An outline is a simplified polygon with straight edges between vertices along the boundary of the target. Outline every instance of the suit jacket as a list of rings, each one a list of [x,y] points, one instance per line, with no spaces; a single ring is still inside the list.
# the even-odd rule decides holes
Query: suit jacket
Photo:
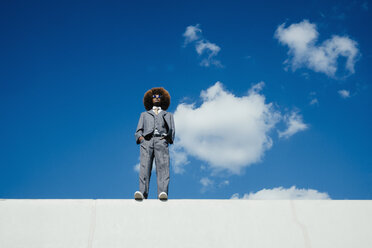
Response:
[[[149,110],[149,111],[141,113],[140,117],[135,134],[136,142],[138,145],[139,143],[139,138],[142,136],[146,136],[153,133],[154,132],[155,124],[155,117],[154,119],[155,113],[151,110]],[[173,115],[172,113],[162,110],[158,115],[162,115],[166,123],[167,135],[165,138],[168,142],[168,143],[173,144],[175,133],[175,127]]]

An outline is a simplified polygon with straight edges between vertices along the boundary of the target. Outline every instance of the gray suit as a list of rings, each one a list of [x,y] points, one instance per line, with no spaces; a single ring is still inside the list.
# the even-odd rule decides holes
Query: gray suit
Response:
[[[140,145],[140,167],[139,184],[141,193],[147,198],[149,190],[149,185],[153,161],[155,157],[157,178],[158,194],[165,191],[168,195],[169,175],[169,154],[168,145],[173,143],[175,132],[175,127],[172,113],[162,111],[157,115],[151,110],[141,113],[141,114],[135,135],[136,143]],[[154,137],[153,135],[156,128],[163,137]],[[144,138],[140,143],[139,139],[142,135]]]

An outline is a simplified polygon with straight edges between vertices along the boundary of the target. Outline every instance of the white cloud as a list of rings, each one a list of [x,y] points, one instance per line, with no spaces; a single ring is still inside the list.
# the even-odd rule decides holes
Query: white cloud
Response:
[[[341,97],[345,99],[350,97],[350,92],[348,90],[342,89],[344,90],[339,90],[338,92],[340,96]]]
[[[317,98],[313,98],[312,100],[311,98],[310,105],[320,104],[319,103],[319,102]]]
[[[200,182],[202,185],[202,187],[201,192],[203,193],[210,189],[214,187],[214,181],[208,178],[208,177],[205,177],[201,178]]]
[[[225,181],[220,182],[219,187],[222,187],[227,186],[231,183],[227,180],[223,180]]]
[[[134,171],[139,173],[140,169],[140,163],[137,163],[137,164],[133,166],[133,169]],[[155,162],[153,162],[152,171],[153,173],[156,169],[156,167]]]
[[[191,25],[186,28],[186,30],[183,35],[185,38],[184,44],[187,45],[189,43],[200,39],[202,31],[199,27],[200,25],[198,24],[194,26]]]
[[[279,137],[289,138],[291,136],[300,131],[306,130],[309,127],[303,122],[302,118],[303,119],[301,115],[294,111],[289,115],[284,116],[284,119],[287,125],[287,128],[284,132],[278,131]]]
[[[208,67],[212,64],[213,64],[219,67],[220,63],[219,61],[214,59],[215,55],[216,57],[220,50],[220,47],[213,43],[211,43],[207,41],[199,41],[196,45],[196,50],[199,55],[206,54],[207,54],[207,58],[205,58],[201,61],[201,65],[204,66]]]
[[[133,169],[135,172],[139,172],[140,168],[140,163],[137,163],[133,168]]]
[[[210,186],[213,185],[214,182],[208,178],[206,177],[205,177],[201,179],[200,182],[204,187]]]
[[[200,65],[203,66],[208,67],[211,65],[219,66],[221,67],[222,66],[220,61],[214,58],[218,55],[218,54],[221,49],[219,46],[206,40],[202,35],[202,31],[199,24],[198,24],[194,26],[191,25],[186,28],[186,30],[183,35],[185,38],[184,42],[184,46],[185,46],[190,43],[195,43],[195,49],[198,55],[200,56],[201,60]]]
[[[279,26],[276,31],[274,36],[278,39],[280,43],[289,47],[288,53],[290,57],[284,62],[291,65],[293,70],[303,67],[306,67],[317,72],[321,72],[333,77],[336,73],[338,69],[338,63],[337,61],[340,56],[346,57],[346,63],[345,68],[350,73],[354,73],[354,67],[359,53],[357,42],[345,36],[339,36],[335,35],[325,41],[319,45],[316,44],[319,34],[316,25],[311,23],[307,20],[305,20],[296,24],[292,24],[286,28],[284,23]]]
[[[294,186],[290,187],[292,188],[287,188],[279,187],[271,189],[263,189],[255,193],[244,194],[244,196],[240,198],[238,193],[234,194],[230,199],[236,199],[259,200],[327,200],[331,199],[327,193],[318,191],[313,189],[299,189]]]
[[[270,149],[272,145],[272,140],[269,134],[281,117],[280,113],[274,110],[271,103],[265,103],[265,96],[259,93],[264,84],[263,82],[253,86],[246,95],[239,97],[223,89],[223,86],[219,81],[205,91],[201,91],[202,104],[198,107],[193,104],[179,104],[174,114],[177,130],[177,137],[175,143],[185,154],[190,155],[207,162],[212,170],[227,170],[232,173],[239,174],[243,168],[260,161],[266,150]]]
[[[311,92],[309,93],[310,103],[308,104],[313,105],[318,105],[319,103],[319,102],[316,96],[316,92]]]
[[[174,173],[179,174],[185,173],[184,172],[184,166],[188,164],[189,164],[188,158],[187,157],[187,153],[183,151],[182,147],[181,147],[176,143],[172,146],[171,146],[169,150],[171,155],[171,165]]]

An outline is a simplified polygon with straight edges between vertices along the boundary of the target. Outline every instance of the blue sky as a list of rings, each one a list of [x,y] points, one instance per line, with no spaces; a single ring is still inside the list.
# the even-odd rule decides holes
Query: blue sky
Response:
[[[139,156],[139,148],[135,143],[134,134],[140,113],[144,110],[141,97],[149,88],[161,86],[169,91],[172,98],[169,110],[175,114],[177,140],[171,149],[172,159],[169,198],[263,199],[276,198],[309,199],[372,199],[371,115],[372,99],[371,67],[372,63],[372,30],[371,2],[362,1],[160,1],[1,1],[0,8],[1,53],[0,61],[0,198],[131,198],[138,187],[138,173],[135,169]],[[154,172],[151,182],[149,198],[156,198],[156,177]]]

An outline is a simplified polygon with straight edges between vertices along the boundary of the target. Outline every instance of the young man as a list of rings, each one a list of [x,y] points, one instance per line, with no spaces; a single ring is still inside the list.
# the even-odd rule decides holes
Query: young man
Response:
[[[141,113],[135,134],[136,143],[140,145],[140,161],[139,184],[139,191],[136,191],[134,197],[137,200],[148,199],[149,186],[153,161],[155,157],[158,192],[158,198],[161,200],[168,200],[169,169],[169,154],[168,145],[173,143],[175,132],[175,127],[172,113],[166,112],[170,104],[170,95],[165,89],[161,87],[149,89],[145,94],[143,100],[146,112]]]

